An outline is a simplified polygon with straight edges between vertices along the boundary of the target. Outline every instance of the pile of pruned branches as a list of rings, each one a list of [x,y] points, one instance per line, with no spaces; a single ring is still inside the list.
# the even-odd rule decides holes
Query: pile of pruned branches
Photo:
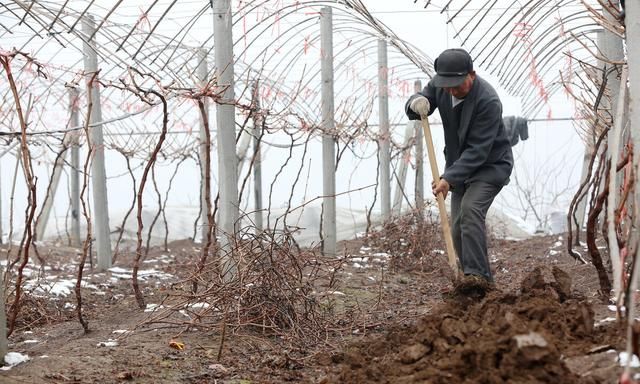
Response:
[[[173,285],[161,304],[142,325],[170,324],[186,331],[193,328],[219,330],[223,340],[228,331],[255,331],[264,335],[279,336],[297,345],[322,341],[341,320],[333,313],[332,308],[323,304],[323,296],[334,288],[342,261],[334,257],[323,257],[317,248],[306,249],[300,248],[291,235],[285,231],[264,231],[257,234],[248,226],[228,252],[215,245],[214,256],[191,276]],[[233,264],[234,269],[225,269],[225,265]],[[222,260],[231,261],[226,264]]]
[[[390,271],[407,270],[430,270],[434,268],[433,262],[434,258],[444,261],[446,257],[435,257],[434,253],[444,253],[445,246],[438,220],[438,216],[429,208],[435,206],[427,204],[426,209],[422,212],[415,210],[401,216],[395,216],[386,222],[380,230],[370,231],[364,240],[365,245],[373,247],[380,252],[386,252],[389,256],[389,267]]]

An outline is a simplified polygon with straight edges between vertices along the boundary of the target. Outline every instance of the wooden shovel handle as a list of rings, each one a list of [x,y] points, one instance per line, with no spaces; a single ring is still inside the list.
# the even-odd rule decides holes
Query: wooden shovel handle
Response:
[[[447,249],[448,261],[456,279],[457,279],[459,272],[457,257],[453,242],[451,231],[443,195],[439,192],[436,197],[440,216],[440,220]],[[437,164],[430,127],[427,116],[421,116],[421,120],[425,139],[427,147],[428,156],[432,174],[433,180],[439,180],[440,177]]]

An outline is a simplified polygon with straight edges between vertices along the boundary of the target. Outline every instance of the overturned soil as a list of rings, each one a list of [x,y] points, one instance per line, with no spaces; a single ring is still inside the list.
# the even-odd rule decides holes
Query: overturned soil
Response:
[[[77,320],[73,287],[66,292],[57,284],[74,278],[79,250],[59,246],[39,247],[47,267],[33,265],[31,279],[37,274],[51,289],[45,293],[34,288],[26,291],[27,300],[10,341],[10,351],[29,355],[29,360],[0,373],[0,383],[224,383],[228,384],[285,383],[616,383],[622,371],[617,354],[625,349],[624,332],[607,303],[602,302],[593,265],[580,264],[567,255],[563,236],[542,236],[522,241],[490,239],[489,254],[496,285],[483,299],[455,295],[437,228],[418,230],[419,243],[401,228],[343,243],[338,264],[332,264],[330,278],[314,280],[314,318],[297,318],[302,324],[283,330],[269,324],[235,324],[212,313],[214,302],[190,303],[161,321],[149,321],[179,287],[188,284],[201,247],[189,239],[150,249],[144,264],[141,285],[149,307],[140,311],[131,289],[130,267],[132,255],[123,253],[110,273],[97,273],[88,268],[83,289],[83,309],[91,331],[85,334]],[[216,320],[206,325],[203,318]]]
[[[580,376],[570,370],[562,359],[566,355],[586,354],[596,345],[611,336],[606,329],[594,331],[594,310],[583,300],[569,298],[570,277],[559,268],[553,267],[555,281],[546,283],[539,267],[524,277],[520,292],[491,291],[481,302],[474,302],[465,297],[453,296],[415,324],[397,327],[374,340],[357,343],[331,357],[331,362],[341,365],[338,373],[326,379],[326,383],[449,383],[456,382],[491,383],[562,383],[597,382],[590,379],[581,380]]]

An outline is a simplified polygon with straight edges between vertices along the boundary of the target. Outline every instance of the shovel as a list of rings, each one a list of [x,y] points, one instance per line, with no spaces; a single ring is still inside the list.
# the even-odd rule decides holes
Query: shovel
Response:
[[[456,252],[454,246],[443,194],[439,192],[436,197],[440,216],[440,220],[447,249],[448,261],[451,268],[454,274],[454,280],[458,279],[459,271]],[[423,115],[421,118],[422,126],[427,147],[428,156],[432,174],[433,180],[439,180],[439,174],[431,132],[428,117]]]

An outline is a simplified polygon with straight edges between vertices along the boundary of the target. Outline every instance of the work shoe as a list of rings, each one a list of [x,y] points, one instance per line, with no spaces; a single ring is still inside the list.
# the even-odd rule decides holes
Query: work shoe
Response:
[[[465,296],[478,297],[484,297],[488,291],[492,290],[493,284],[485,278],[479,275],[467,274],[460,278],[454,285],[454,292],[459,295]]]

